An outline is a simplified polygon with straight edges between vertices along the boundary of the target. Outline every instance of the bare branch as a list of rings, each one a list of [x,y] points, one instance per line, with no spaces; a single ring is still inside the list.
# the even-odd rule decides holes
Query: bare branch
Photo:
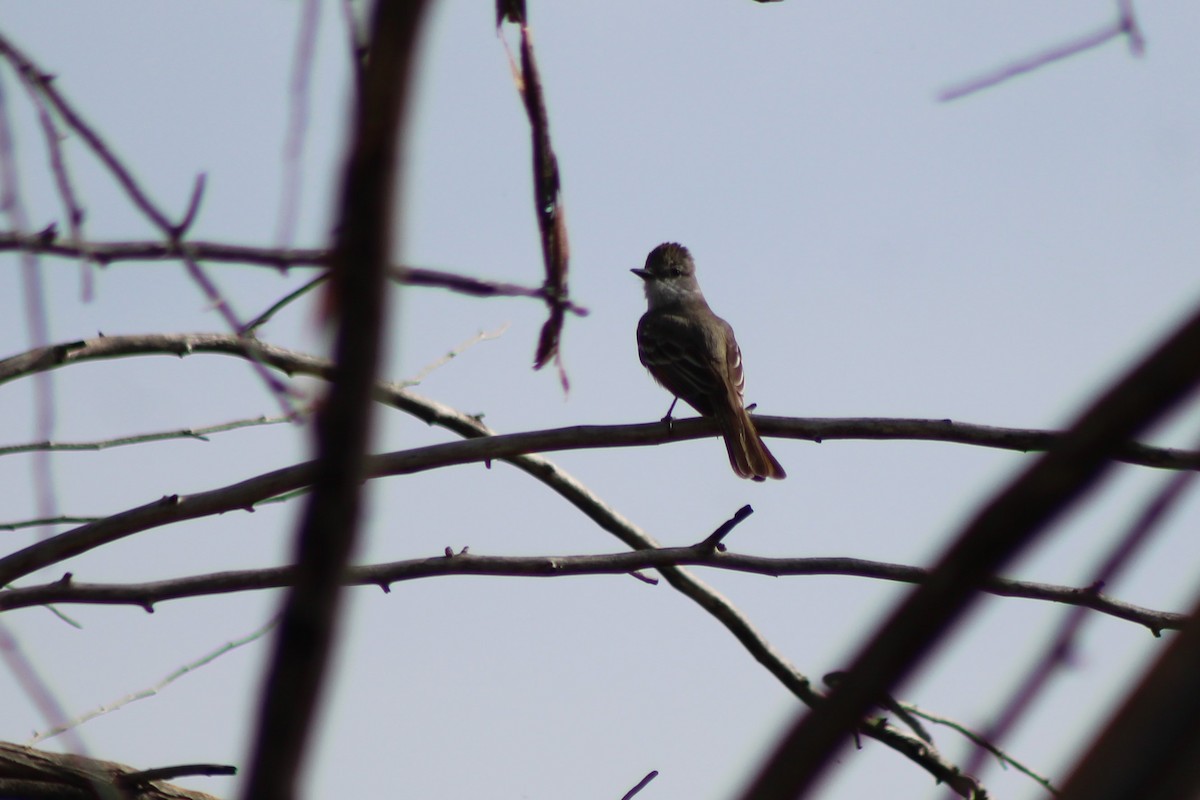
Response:
[[[657,770],[652,770],[640,781],[623,796],[621,800],[630,800],[649,784],[659,774]]]
[[[0,530],[11,531],[32,527],[37,527],[67,524],[80,524],[98,521],[103,518],[96,516],[77,516],[62,515],[53,517],[42,518],[4,523],[0,523]]]
[[[133,702],[153,696],[179,678],[204,666],[229,652],[259,639],[273,629],[279,620],[275,619],[248,635],[227,643],[174,671],[152,686],[140,690],[113,701],[53,727],[35,734],[26,744],[32,745],[71,730],[93,719],[120,709]],[[164,780],[167,776],[152,779]]]
[[[943,102],[951,101],[983,90],[1036,70],[1053,63],[1099,47],[1121,36],[1127,36],[1132,56],[1140,56],[1144,51],[1144,39],[1134,16],[1131,0],[1119,0],[1119,19],[1094,32],[1013,63],[980,77],[975,78],[940,92],[938,99]]]
[[[716,551],[725,552],[723,540],[734,528],[753,513],[752,507],[748,504],[741,507],[732,518],[723,523],[711,534],[695,547],[711,552]]]
[[[119,776],[117,782],[120,786],[140,788],[150,783],[179,777],[199,775],[208,776],[232,776],[237,774],[237,768],[230,765],[206,764],[184,764],[126,773]]]
[[[106,265],[112,263],[179,260],[178,249],[160,242],[140,241],[95,243],[59,240],[56,236],[43,234],[25,235],[9,232],[0,234],[0,252],[19,251],[78,259],[89,258]],[[281,270],[291,267],[328,267],[330,259],[330,251],[322,249],[289,249],[267,248],[211,242],[192,241],[187,244],[187,253],[199,261],[272,267]],[[534,288],[506,282],[491,281],[446,271],[406,266],[391,266],[388,278],[399,284],[446,289],[477,297],[527,297],[549,302],[553,299],[545,287]],[[587,315],[588,310],[564,298],[553,301],[561,303],[566,311],[581,316]],[[324,275],[314,280],[323,282],[328,276]],[[246,327],[258,327],[252,321]]]
[[[474,278],[435,270],[397,267],[398,273],[396,279],[405,284],[417,286],[429,286],[449,289],[474,296],[520,296],[537,298],[549,303],[561,306],[563,310],[581,316],[586,316],[589,310],[577,305],[565,297],[555,296],[551,289],[545,287],[534,289],[510,283],[482,281]]]
[[[948,718],[927,712],[910,703],[900,704],[910,713],[935,724],[946,726],[959,733],[973,743],[991,753],[1003,764],[1011,766],[1035,781],[1052,794],[1057,796],[1058,792],[1048,778],[1035,772],[963,724]]]
[[[492,332],[480,331],[473,336],[456,345],[440,357],[424,367],[415,375],[403,381],[403,385],[416,386],[435,371],[460,355],[468,349],[479,343],[497,339],[504,334],[508,327],[507,323]]]
[[[694,566],[776,577],[823,576],[848,576],[916,584],[926,583],[931,571],[919,567],[857,559],[829,557],[797,558],[766,557],[717,551],[701,543],[687,547],[658,548],[606,554],[558,556],[488,556],[466,553],[353,567],[347,570],[344,585],[389,587],[392,583],[436,577],[471,575],[503,577],[548,578],[624,574],[649,569]],[[64,580],[0,592],[0,612],[48,604],[130,605],[149,610],[156,604],[168,600],[291,587],[295,575],[291,566],[217,573],[136,584],[95,584]],[[1187,622],[1187,615],[1144,608],[1099,593],[1088,587],[1071,587],[993,577],[980,591],[998,596],[1054,602],[1093,610],[1142,625],[1157,635],[1163,630],[1178,630]]]
[[[196,220],[203,197],[206,184],[206,173],[200,173],[195,180],[186,210],[180,222],[173,227],[175,238],[182,238],[190,229]]]
[[[106,167],[134,204],[164,235],[167,247],[182,261],[188,273],[222,317],[231,331],[240,331],[242,326],[229,302],[183,243],[183,236],[194,221],[203,195],[205,180],[203,173],[197,178],[184,215],[179,223],[172,223],[154,202],[95,129],[83,119],[57,90],[52,81],[24,54],[0,34],[0,57],[6,58],[31,86],[45,98],[67,125],[77,133]],[[251,358],[251,366],[272,392],[285,416],[292,413],[291,403],[284,388],[255,358]],[[15,227],[19,234],[24,228],[18,223]],[[38,434],[49,439],[49,431]]]
[[[44,720],[53,724],[66,719],[65,713],[42,673],[34,667],[7,626],[0,621],[0,656],[24,693],[37,708]],[[103,777],[92,775],[83,780],[82,784],[93,791],[102,800],[120,800],[119,796]],[[88,752],[82,740],[74,731],[68,731],[69,745],[73,751],[82,755]],[[28,778],[32,776],[25,771],[13,777]],[[0,745],[0,754],[4,751]],[[0,777],[6,777],[1,771]]]
[[[312,279],[274,303],[262,313],[250,321],[244,324],[239,333],[244,334],[253,334],[262,326],[272,319],[278,312],[323,283],[328,277],[330,273],[324,273],[316,278]]]
[[[517,75],[517,87],[522,96],[531,127],[535,213],[538,220],[546,274],[544,285],[550,309],[550,315],[541,332],[534,362],[534,369],[540,369],[553,360],[557,364],[564,391],[569,387],[559,348],[566,301],[569,295],[567,279],[569,260],[569,249],[558,162],[550,140],[548,116],[542,84],[534,53],[524,0],[500,0],[497,5],[497,27],[508,21],[518,24],[520,40],[520,69]]]
[[[103,265],[122,262],[171,261],[179,259],[179,250],[168,243],[157,241],[128,241],[84,242],[77,240],[63,240],[55,235],[30,235],[9,231],[0,234],[0,251],[25,251],[71,259],[93,258]],[[196,259],[207,262],[244,264],[282,269],[293,267],[328,267],[330,253],[327,249],[295,248],[287,249],[241,245],[216,242],[188,241],[188,252]]]
[[[30,100],[36,110],[48,152],[50,165],[56,188],[63,205],[71,238],[76,241],[84,241],[83,222],[86,214],[78,199],[68,171],[62,145],[62,135],[49,111],[45,99],[25,74],[19,73]],[[88,302],[92,296],[91,259],[86,259],[81,266],[82,286],[82,297]]]
[[[95,129],[82,118],[58,91],[49,75],[42,71],[22,52],[15,47],[7,38],[0,34],[0,56],[6,58],[20,74],[46,98],[55,111],[66,124],[75,131],[108,169],[138,209],[164,233],[172,231],[175,227],[157,207]]]
[[[47,441],[7,446],[0,446],[0,456],[35,451],[97,451],[117,447],[158,441],[180,439],[190,439],[207,442],[211,434],[246,428],[294,422],[290,417],[271,417],[261,416],[256,418],[240,420],[210,426],[134,435],[90,442],[53,442]],[[61,517],[60,521],[79,521]],[[0,529],[5,529],[6,525],[0,524]]]

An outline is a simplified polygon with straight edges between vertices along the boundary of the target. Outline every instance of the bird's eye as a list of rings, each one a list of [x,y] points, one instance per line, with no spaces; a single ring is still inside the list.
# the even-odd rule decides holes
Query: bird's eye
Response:
[[[669,274],[673,277],[678,277],[682,274],[682,270],[674,267],[669,270]]]

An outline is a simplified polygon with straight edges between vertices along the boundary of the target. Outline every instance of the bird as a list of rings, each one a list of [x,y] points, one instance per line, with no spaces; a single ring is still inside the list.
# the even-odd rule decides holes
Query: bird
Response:
[[[637,325],[638,358],[658,383],[675,395],[664,420],[669,420],[677,400],[682,399],[702,415],[714,418],[720,427],[733,471],[740,477],[760,481],[786,478],[786,472],[765,445],[743,403],[744,377],[741,352],[731,326],[711,310],[696,279],[695,263],[687,247],[669,241],[652,249],[643,268],[630,271],[643,280],[648,309]]]

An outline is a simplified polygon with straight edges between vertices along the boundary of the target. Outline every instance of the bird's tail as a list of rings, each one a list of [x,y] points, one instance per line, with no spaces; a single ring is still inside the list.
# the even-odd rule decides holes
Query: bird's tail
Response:
[[[767,478],[782,479],[786,477],[786,472],[764,444],[748,412],[738,404],[733,406],[732,413],[718,413],[716,416],[721,427],[730,462],[734,471],[739,477],[762,481]]]

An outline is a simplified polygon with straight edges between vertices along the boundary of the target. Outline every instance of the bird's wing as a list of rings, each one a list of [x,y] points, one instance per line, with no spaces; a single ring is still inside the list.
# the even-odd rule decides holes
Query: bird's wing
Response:
[[[651,312],[642,317],[638,330],[639,355],[642,362],[663,386],[704,414],[713,414],[714,405],[724,405],[727,397],[726,375],[735,378],[739,387],[741,379],[740,354],[728,325],[718,318],[720,325],[715,327],[697,324],[685,315],[667,312]]]

